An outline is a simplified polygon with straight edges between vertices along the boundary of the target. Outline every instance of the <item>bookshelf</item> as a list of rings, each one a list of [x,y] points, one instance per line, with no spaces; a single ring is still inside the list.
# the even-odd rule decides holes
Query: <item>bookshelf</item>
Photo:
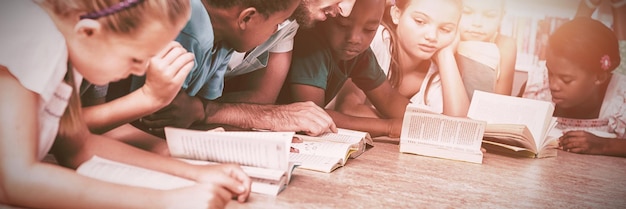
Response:
[[[568,21],[575,16],[580,0],[506,0],[505,15],[502,22],[500,30],[501,34],[516,38],[518,51],[516,65],[516,70],[526,72],[539,67],[541,62],[544,58],[543,50],[547,42],[548,36],[560,25]],[[608,4],[602,4],[592,17],[601,21],[607,25],[611,24],[612,20],[610,9]]]
[[[517,52],[516,70],[524,72],[527,72],[538,67],[540,62],[543,58],[543,49],[551,32],[561,24],[575,16],[576,11],[579,1],[567,0],[508,0],[506,3],[505,13],[501,26],[500,33],[515,38],[517,41],[518,54]]]
[[[512,95],[518,95],[521,85],[526,81],[528,72],[541,67],[545,59],[545,48],[549,35],[562,24],[570,20],[575,17],[580,0],[506,0],[505,16],[502,21],[500,31],[501,34],[515,38],[517,42],[517,50],[516,69],[513,87]],[[612,17],[610,5],[603,3],[591,17],[599,20],[608,26],[612,25]]]

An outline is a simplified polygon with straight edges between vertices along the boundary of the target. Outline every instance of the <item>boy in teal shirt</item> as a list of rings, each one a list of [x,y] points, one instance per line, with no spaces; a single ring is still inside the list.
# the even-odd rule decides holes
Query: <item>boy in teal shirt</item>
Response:
[[[409,101],[390,86],[383,71],[378,64],[374,55],[369,46],[376,32],[383,14],[385,0],[361,0],[356,2],[350,17],[334,17],[310,30],[300,30],[295,38],[294,49],[291,68],[279,98],[281,103],[311,101],[321,107],[325,107],[336,95],[349,77],[361,90],[363,90],[374,105],[387,119],[361,118],[347,115],[331,110],[326,110],[338,127],[370,132],[373,136],[385,135],[394,137],[399,136],[405,108]]]

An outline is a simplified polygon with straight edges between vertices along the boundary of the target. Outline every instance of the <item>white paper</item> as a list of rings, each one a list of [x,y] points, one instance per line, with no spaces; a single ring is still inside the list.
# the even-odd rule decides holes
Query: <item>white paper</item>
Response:
[[[418,107],[408,105],[405,113],[400,140],[400,152],[463,161],[477,163],[482,163],[482,153],[480,149],[484,132],[487,122],[465,118],[453,117],[440,114],[425,112]]]
[[[537,146],[542,145],[548,132],[552,120],[552,114],[554,110],[553,104],[549,102],[490,93],[476,90],[474,93],[468,112],[468,117],[473,119],[486,121],[491,124],[523,124],[527,126],[533,137]]]
[[[452,117],[439,114],[424,113],[408,105],[404,118],[401,136],[401,143],[418,144],[445,147],[451,150],[455,150],[473,152],[480,149],[482,138],[486,124],[485,122],[463,118]]]
[[[94,156],[77,168],[76,172],[82,175],[108,182],[132,186],[164,190],[174,189],[192,185],[196,182],[176,176],[131,165],[121,163]]]
[[[171,128],[166,127],[166,137],[170,154],[174,157],[199,160],[203,160],[224,163],[235,163],[246,166],[276,169],[284,171],[288,171],[290,145],[294,132],[210,132]]]
[[[339,166],[341,163],[340,159],[335,157],[319,156],[306,154],[294,153],[290,153],[290,160],[293,162],[297,162],[302,164],[298,168],[320,171],[325,172],[330,172]]]

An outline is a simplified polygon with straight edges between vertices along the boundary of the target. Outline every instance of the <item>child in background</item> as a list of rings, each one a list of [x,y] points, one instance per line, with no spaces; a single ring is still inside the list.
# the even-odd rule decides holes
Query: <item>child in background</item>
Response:
[[[387,135],[392,136],[399,136],[404,109],[408,103],[408,99],[404,98],[391,88],[377,62],[369,46],[382,17],[385,0],[359,0],[355,4],[350,17],[333,17],[310,30],[300,30],[295,38],[294,53],[290,70],[279,98],[280,103],[311,101],[320,107],[325,107],[337,93],[346,80],[351,79],[389,119],[358,118],[330,110],[326,110],[338,127],[369,132],[373,136]]]
[[[578,6],[576,16],[591,17],[597,9],[603,2],[607,2],[611,8],[612,24],[612,28],[618,39],[620,50],[621,57],[626,57],[626,0],[581,0]],[[622,62],[615,70],[615,72],[626,74],[626,62]]]
[[[289,19],[280,24],[278,29],[267,41],[248,52],[235,52],[231,58],[228,65],[228,69],[225,74],[224,92],[218,101],[231,103],[236,102],[262,104],[274,104],[282,87],[290,66],[293,46],[293,39],[301,23],[304,28],[309,28],[314,26],[316,20],[324,20],[328,16],[335,16],[340,15],[345,17],[349,15],[355,0],[304,0],[301,4],[295,11],[293,16],[294,20]],[[323,16],[313,15],[317,11],[324,11]],[[310,4],[320,4],[321,10]]]
[[[353,6],[356,0],[303,0],[292,16],[292,19],[286,20],[279,25],[278,29],[268,40],[251,51],[247,52],[234,52],[228,64],[228,69],[225,74],[224,93],[219,100],[222,102],[237,102],[261,104],[274,104],[282,87],[286,76],[290,67],[294,38],[299,27],[310,28],[314,26],[317,21],[325,21],[328,15],[332,17],[340,15],[346,17],[350,14]]]
[[[563,131],[563,135],[558,139],[563,150],[576,153],[619,156],[626,157],[626,84],[626,76],[613,72],[620,63],[618,40],[612,30],[607,27],[600,22],[587,17],[578,17],[561,26],[550,36],[546,56],[546,67],[529,74],[527,85],[523,97],[551,101],[555,104],[554,116],[558,117],[558,122],[557,128]]]
[[[499,34],[500,25],[505,12],[504,13],[505,4],[504,0],[463,0],[463,14],[459,24],[460,40],[457,50],[457,60],[467,92],[470,98],[475,90],[487,91],[505,95],[511,95],[515,70],[515,65],[517,52],[515,40],[513,38]]]
[[[406,98],[410,98],[411,103],[419,105],[433,112],[454,116],[465,117],[469,106],[469,100],[459,71],[454,56],[456,45],[459,39],[457,31],[457,26],[461,17],[462,7],[460,0],[396,0],[390,11],[391,18],[383,18],[383,29],[379,29],[372,43],[373,47],[383,70],[387,73],[387,77],[393,88]],[[367,117],[381,117],[380,110],[373,108],[360,90],[356,89],[353,84],[348,81],[336,98],[336,109],[346,114]]]
[[[238,102],[258,104],[274,104],[289,69],[291,58],[291,52],[293,48],[293,39],[299,26],[294,20],[287,20],[280,24],[276,32],[265,42],[248,52],[234,52],[229,61],[227,69],[224,76],[224,89],[219,101],[224,102]]]
[[[115,1],[9,1],[0,8],[0,24],[4,27],[0,32],[0,89],[0,155],[0,204],[30,208],[194,208],[222,208],[236,195],[239,201],[245,201],[250,191],[250,179],[237,165],[199,166],[149,153],[101,136],[91,134],[82,120],[80,102],[74,82],[80,82],[82,76],[95,85],[101,85],[126,77],[130,74],[141,75],[146,72],[147,64],[151,57],[163,58],[168,53],[160,49],[179,50],[179,46],[171,43],[190,17],[189,1],[183,0],[157,1],[128,0]],[[59,164],[73,168],[96,155],[112,160],[171,174],[199,182],[189,187],[166,191],[127,186],[100,181],[79,175],[72,170],[41,161],[50,150],[54,154]],[[187,75],[189,68],[182,68],[180,74]]]

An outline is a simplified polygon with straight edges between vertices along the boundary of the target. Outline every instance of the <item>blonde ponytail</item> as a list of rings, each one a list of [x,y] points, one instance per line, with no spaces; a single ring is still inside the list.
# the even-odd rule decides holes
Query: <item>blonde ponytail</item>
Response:
[[[75,80],[72,69],[68,67],[68,71],[65,76],[64,81],[72,87],[72,92],[68,102],[68,105],[64,113],[60,119],[58,132],[57,137],[79,137],[80,133],[85,130],[86,127],[82,115],[80,97],[76,88]]]

